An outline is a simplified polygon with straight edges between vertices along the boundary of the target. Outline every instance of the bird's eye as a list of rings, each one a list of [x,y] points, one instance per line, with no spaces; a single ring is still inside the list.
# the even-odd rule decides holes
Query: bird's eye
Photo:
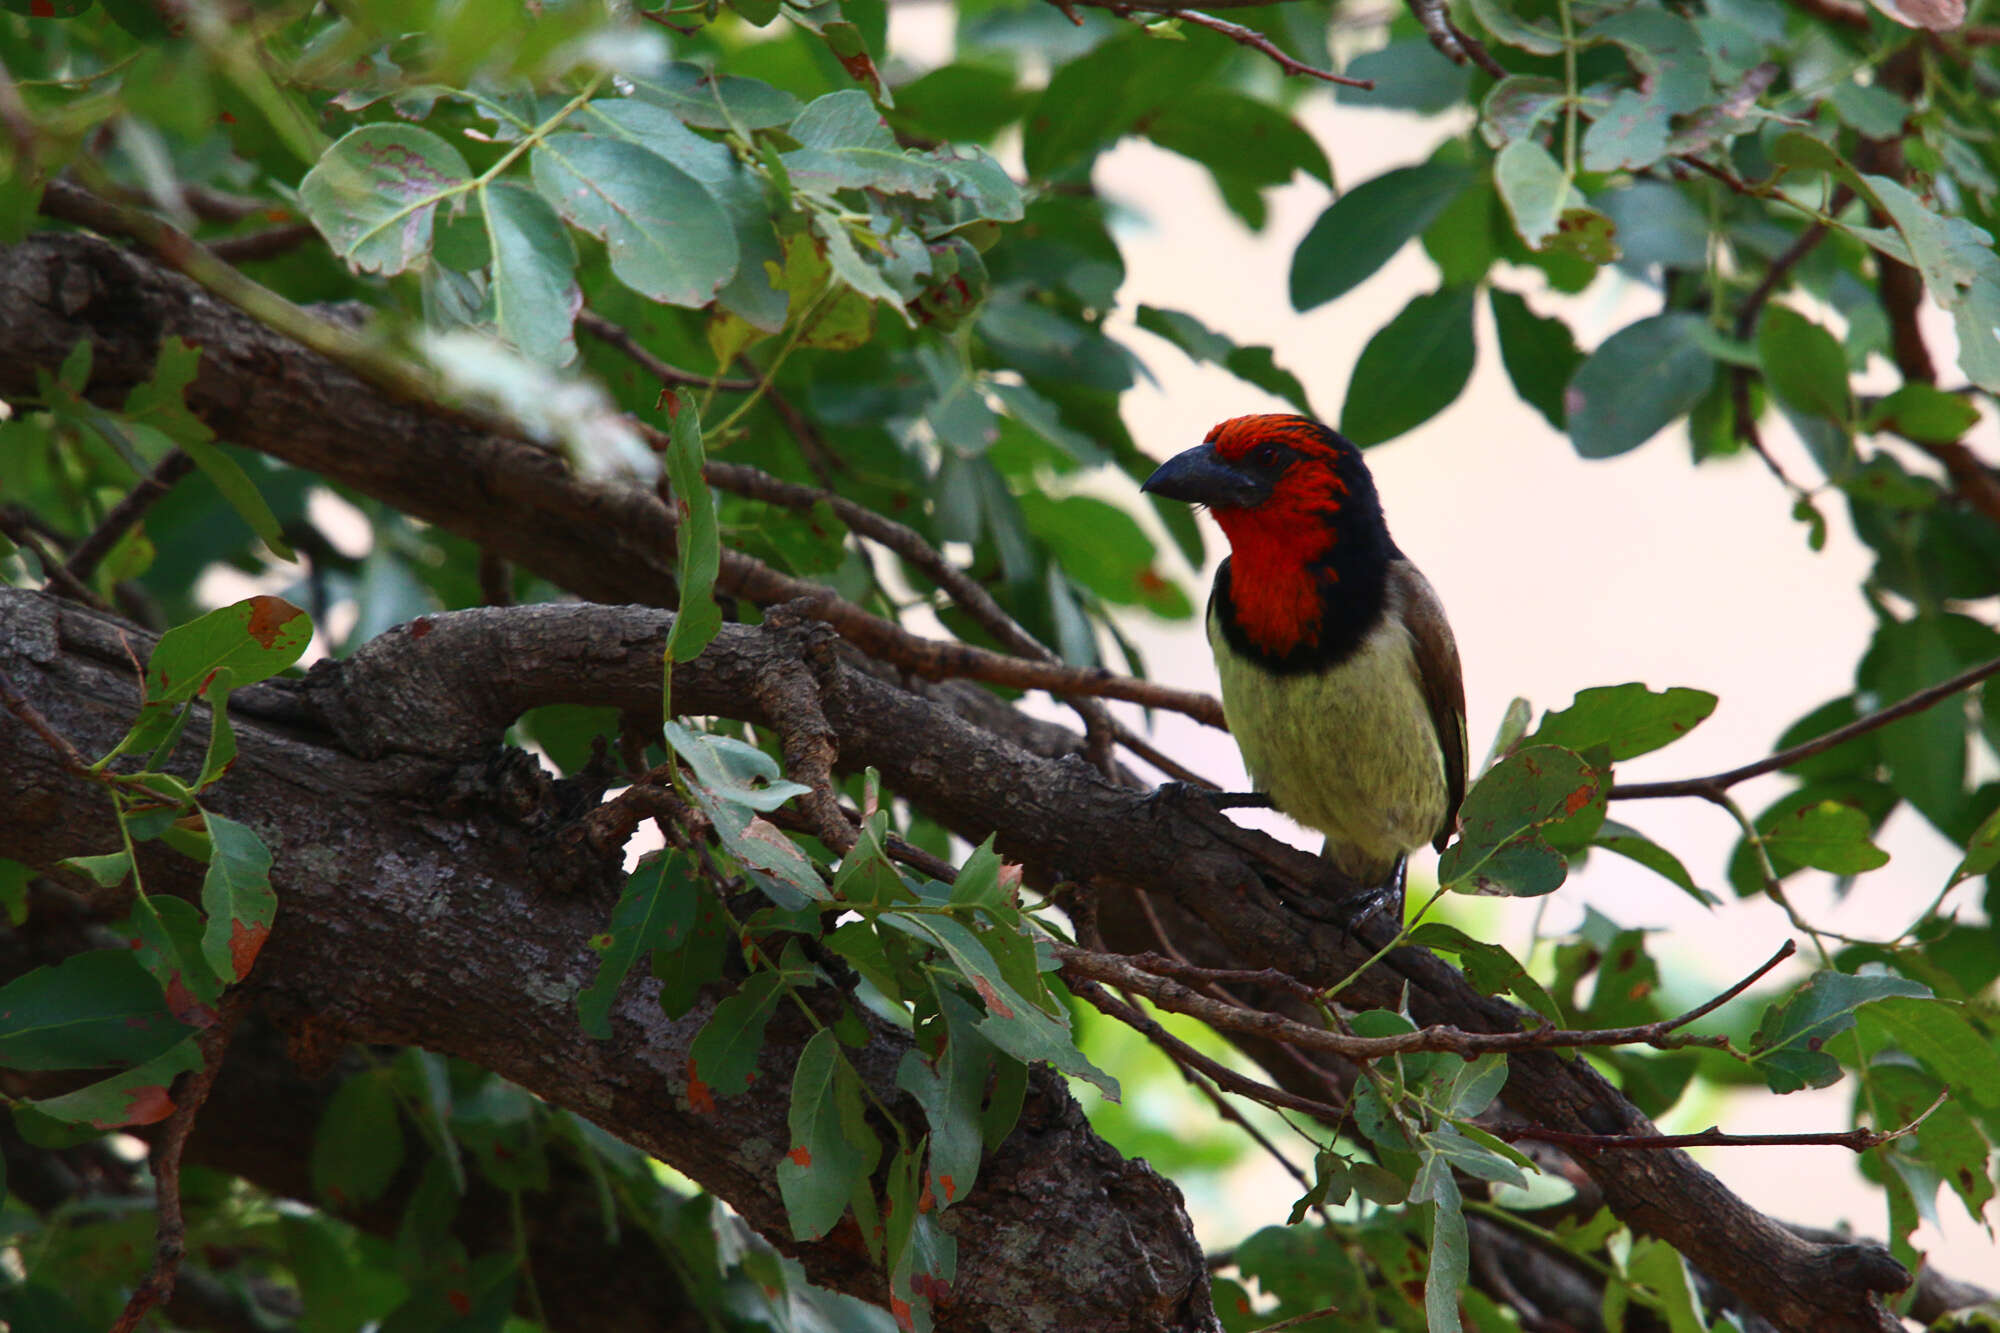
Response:
[[[1275,465],[1279,458],[1279,451],[1275,445],[1268,443],[1259,446],[1251,452],[1250,458],[1253,465],[1262,468],[1267,468]]]

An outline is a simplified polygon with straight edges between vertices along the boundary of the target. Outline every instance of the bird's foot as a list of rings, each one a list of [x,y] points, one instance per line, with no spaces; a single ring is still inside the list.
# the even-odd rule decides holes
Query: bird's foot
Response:
[[[1349,899],[1346,905],[1349,909],[1342,929],[1348,937],[1358,937],[1366,926],[1379,915],[1383,915],[1393,928],[1400,928],[1404,915],[1407,872],[1407,859],[1402,857],[1384,882]]]

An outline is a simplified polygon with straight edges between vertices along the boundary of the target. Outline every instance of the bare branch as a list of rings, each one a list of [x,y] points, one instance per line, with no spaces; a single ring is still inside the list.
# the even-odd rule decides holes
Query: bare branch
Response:
[[[1058,943],[1053,946],[1065,976],[1105,982],[1144,996],[1159,1007],[1197,1017],[1219,1030],[1241,1032],[1361,1062],[1414,1052],[1451,1052],[1469,1060],[1482,1053],[1574,1047],[1601,1047],[1642,1044],[1665,1050],[1697,1045],[1728,1050],[1726,1036],[1673,1036],[1673,1032],[1734,998],[1795,951],[1789,940],[1771,959],[1722,994],[1676,1018],[1622,1028],[1573,1030],[1546,1027],[1514,1032],[1475,1033],[1442,1024],[1387,1037],[1359,1037],[1315,1027],[1277,1015],[1203,995],[1137,964],[1135,959],[1093,952]],[[1178,966],[1152,957],[1152,968]]]
[[[1918,691],[1897,702],[1819,736],[1740,767],[1705,777],[1660,782],[1615,784],[1608,794],[1610,799],[1646,799],[1666,797],[1696,796],[1720,803],[1729,788],[1742,781],[1781,769],[1830,749],[1842,743],[1929,708],[1999,673],[2000,657],[1971,668],[1930,687]]]
[[[1077,5],[1104,9],[1121,17],[1128,17],[1135,13],[1165,14],[1217,33],[1270,59],[1288,76],[1303,76],[1342,86],[1373,90],[1375,81],[1352,78],[1302,62],[1281,49],[1269,38],[1254,29],[1166,0],[1059,0],[1050,0],[1076,23],[1081,22],[1071,7]]]
[[[667,387],[713,388],[731,392],[746,392],[756,387],[755,379],[716,378],[672,366],[657,356],[621,325],[586,307],[578,312],[576,323],[578,328],[619,350]]]
[[[1573,1133],[1532,1126],[1487,1126],[1489,1132],[1504,1140],[1545,1142],[1583,1153],[1620,1149],[1657,1150],[1694,1147],[1832,1146],[1848,1148],[1857,1154],[1910,1135],[1946,1102],[1951,1092],[1948,1087],[1941,1089],[1931,1105],[1908,1124],[1887,1132],[1859,1128],[1846,1131],[1736,1135],[1725,1133],[1714,1127],[1688,1135],[1598,1135]]]
[[[201,1068],[187,1075],[180,1089],[180,1098],[151,1152],[151,1165],[156,1184],[157,1212],[155,1258],[147,1275],[132,1292],[110,1333],[133,1333],[153,1308],[170,1301],[187,1241],[180,1195],[180,1166],[189,1133],[214,1084],[243,1005],[240,996],[226,1001],[216,1022],[198,1037],[203,1060]]]

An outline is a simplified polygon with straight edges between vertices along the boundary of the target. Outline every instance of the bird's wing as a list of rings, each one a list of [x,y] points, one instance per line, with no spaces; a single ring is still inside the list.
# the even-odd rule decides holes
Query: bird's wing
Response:
[[[1424,575],[1406,559],[1395,559],[1390,565],[1391,606],[1400,601],[1404,623],[1413,639],[1419,681],[1438,739],[1444,763],[1447,792],[1447,814],[1433,842],[1440,851],[1456,829],[1467,782],[1468,758],[1464,688],[1458,650],[1440,600]]]

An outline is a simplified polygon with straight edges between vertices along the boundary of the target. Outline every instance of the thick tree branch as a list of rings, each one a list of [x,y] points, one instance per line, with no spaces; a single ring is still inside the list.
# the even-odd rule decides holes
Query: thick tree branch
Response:
[[[603,893],[550,894],[552,883],[602,881],[616,866],[566,864],[545,777],[499,746],[498,720],[537,695],[656,696],[663,614],[574,606],[488,610],[483,631],[453,615],[391,636],[376,652],[299,684],[258,687],[242,700],[238,760],[215,803],[254,826],[278,854],[279,921],[258,963],[259,1003],[292,1025],[312,1024],[352,1040],[418,1045],[469,1059],[593,1120],[701,1181],[804,1263],[818,1282],[881,1300],[880,1278],[857,1239],[790,1244],[774,1167],[788,1141],[789,1064],[807,1033],[780,1015],[751,1090],[705,1115],[687,1096],[688,1048],[718,996],[668,1021],[648,980],[630,985],[613,1011],[613,1041],[580,1041],[570,998],[595,968],[588,942],[608,910]],[[1024,1300],[1051,1326],[1150,1330],[1210,1328],[1203,1264],[1173,1187],[1095,1139],[1059,1079],[1037,1074],[1021,1129],[983,1166],[979,1187],[948,1214],[961,1251],[947,1328],[1023,1327]],[[0,589],[0,662],[60,733],[91,753],[108,749],[137,705],[119,625],[40,595]],[[45,741],[7,714],[0,726],[0,807],[11,830],[9,854],[39,865],[116,843],[104,801],[88,781],[71,775]],[[737,713],[769,725],[758,701],[761,680],[799,659],[782,633],[733,627],[675,690],[692,711]],[[855,1060],[886,1103],[901,1104],[894,1076],[909,1039],[884,1025]],[[145,871],[156,891],[197,893],[199,867],[166,855]],[[1036,1275],[1036,1292],[1023,1296],[1014,1256],[1062,1247],[1073,1261]],[[467,650],[482,638],[509,661],[432,658],[424,643]],[[1092,1262],[1065,1239],[1087,1229],[1107,1242]],[[543,620],[548,611],[580,612],[597,624],[580,640],[585,621]],[[616,659],[608,691],[589,683]],[[640,661],[651,661],[652,690],[640,686]],[[283,718],[277,731],[254,717]]]
[[[0,253],[0,295],[22,314],[0,331],[0,385],[60,360],[79,335],[98,341],[96,393],[117,394],[150,372],[159,338],[174,331],[204,345],[204,360],[190,403],[219,434],[322,472],[497,550],[543,576],[600,600],[659,600],[670,587],[668,516],[651,495],[580,482],[550,453],[395,401],[191,292],[182,281],[98,241],[71,237],[35,239]],[[825,705],[845,765],[876,764],[891,787],[966,837],[998,832],[1002,851],[1040,875],[1093,881],[1109,900],[1131,891],[1169,894],[1210,933],[1229,961],[1251,968],[1276,965],[1318,985],[1338,979],[1387,939],[1366,929],[1357,941],[1288,907],[1347,893],[1319,860],[1243,830],[1227,833],[1184,819],[1097,779],[1090,769],[1042,757],[1064,747],[1054,729],[1022,725],[1000,702],[953,695],[950,710],[886,683],[864,662],[845,663]],[[423,637],[394,633],[342,668],[314,698],[387,760],[416,738],[442,756],[487,755],[507,709],[560,700],[656,705],[659,616],[600,608],[540,607],[434,617]],[[1841,1269],[1841,1255],[1809,1246],[1747,1207],[1680,1153],[1604,1154],[1586,1164],[1614,1209],[1632,1225],[1663,1237],[1783,1326],[1844,1331],[1892,1328],[1873,1301],[1881,1270]],[[1519,1052],[1504,1098],[1530,1122],[1580,1133],[1642,1133],[1646,1121],[1584,1063],[1548,1052]],[[1520,1026],[1511,1008],[1470,991],[1457,971],[1422,951],[1398,951],[1345,993],[1358,1004],[1397,1008],[1405,995],[1416,1021],[1496,1032]],[[745,695],[721,688],[727,673],[770,667],[744,658],[757,631],[729,629],[675,692],[683,708],[741,716]],[[428,661],[416,679],[453,682],[450,700],[423,703],[365,688],[401,652]],[[746,572],[742,595],[783,602],[795,582],[762,567]],[[544,614],[585,616],[565,635]],[[1019,749],[1007,735],[1030,739],[1039,753]]]

